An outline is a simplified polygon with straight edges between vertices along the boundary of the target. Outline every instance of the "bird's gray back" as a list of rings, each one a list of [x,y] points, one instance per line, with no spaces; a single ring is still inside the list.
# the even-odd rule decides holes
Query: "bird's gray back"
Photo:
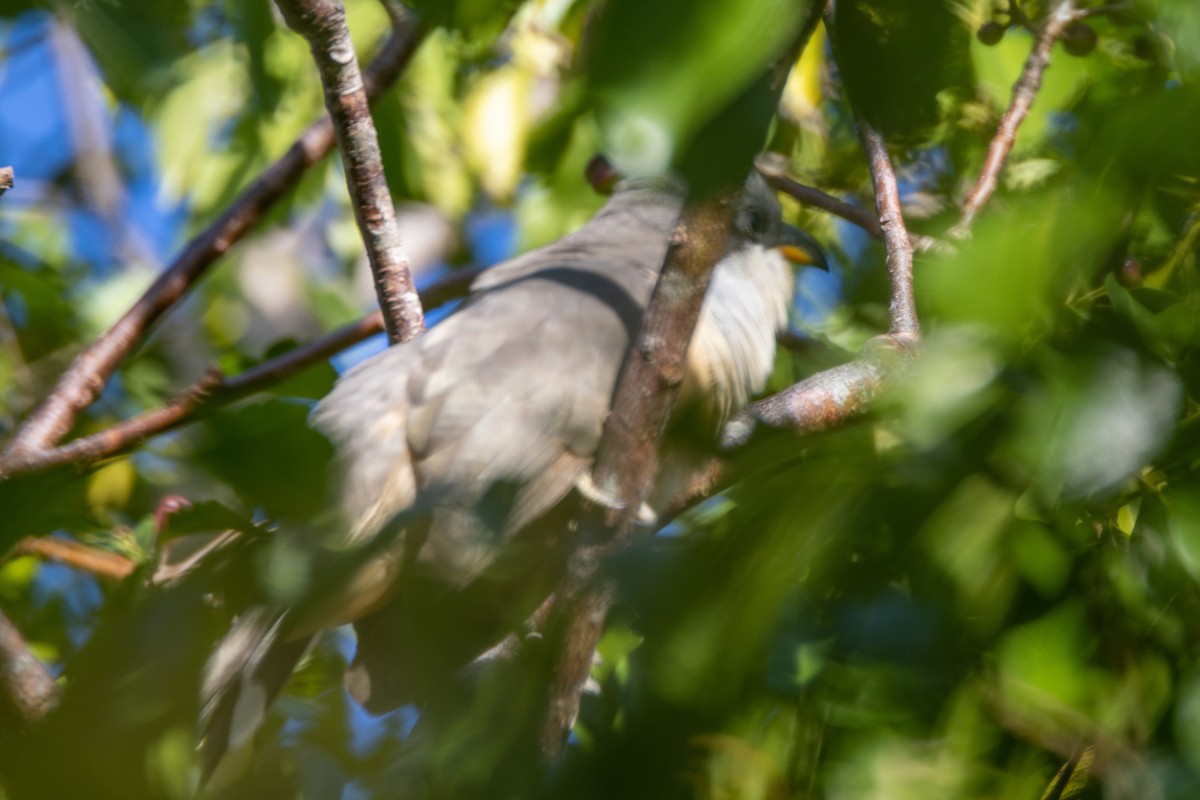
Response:
[[[557,503],[587,467],[595,451],[622,357],[640,322],[679,212],[678,197],[651,190],[635,190],[615,196],[587,226],[555,243],[488,270],[476,283],[476,291],[455,313],[415,341],[393,347],[349,371],[314,412],[312,424],[329,436],[339,451],[346,519],[351,540],[369,537],[397,513],[424,500],[448,510],[444,530],[431,529],[429,547],[455,571],[476,572],[490,557],[493,537],[506,535]],[[472,520],[481,501],[498,485],[512,491],[501,518],[487,530]]]

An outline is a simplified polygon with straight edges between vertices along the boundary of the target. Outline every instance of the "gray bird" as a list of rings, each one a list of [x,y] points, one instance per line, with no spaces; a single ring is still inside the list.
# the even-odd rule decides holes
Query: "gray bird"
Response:
[[[221,754],[245,744],[315,632],[353,621],[359,647],[346,681],[354,696],[373,712],[394,707],[465,664],[521,624],[557,583],[569,535],[567,526],[595,455],[622,359],[639,326],[681,212],[684,194],[673,183],[626,182],[586,226],[556,242],[494,267],[478,277],[467,300],[448,318],[412,342],[393,347],[348,371],[312,414],[311,423],[335,444],[340,481],[338,539],[323,552],[356,551],[361,555],[330,584],[321,585],[319,599],[286,611],[261,609],[244,614],[211,660],[204,689],[205,751],[210,772]],[[793,296],[793,262],[826,266],[820,248],[810,236],[782,222],[779,204],[765,182],[754,173],[739,198],[728,252],[716,267],[688,353],[688,370],[666,439],[652,504],[658,511],[671,501],[726,420],[762,388],[774,365],[775,333],[785,324]]]

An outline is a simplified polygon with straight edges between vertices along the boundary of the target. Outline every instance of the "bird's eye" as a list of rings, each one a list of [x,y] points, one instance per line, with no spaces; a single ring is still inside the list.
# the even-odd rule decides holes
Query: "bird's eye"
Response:
[[[750,209],[747,218],[749,229],[753,234],[760,235],[765,234],[769,225],[768,217],[760,209]]]

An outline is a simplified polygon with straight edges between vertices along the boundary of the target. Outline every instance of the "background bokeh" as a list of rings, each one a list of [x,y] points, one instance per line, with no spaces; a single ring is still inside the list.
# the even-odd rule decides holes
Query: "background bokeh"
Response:
[[[348,699],[340,683],[353,635],[334,631],[307,658],[259,735],[254,768],[226,797],[635,797],[892,799],[1200,798],[1200,287],[1196,276],[1200,225],[1200,11],[1192,0],[1136,0],[1087,19],[1095,44],[1058,45],[993,200],[953,250],[917,255],[915,285],[925,338],[920,357],[862,421],[823,435],[763,434],[731,458],[735,485],[613,561],[620,592],[564,763],[547,776],[514,757],[506,741],[524,697],[502,674],[476,692],[459,724],[422,738],[415,707],[373,718]],[[772,0],[611,1],[603,16],[584,0],[416,2],[432,28],[400,81],[374,108],[385,164],[419,285],[467,263],[485,265],[579,227],[602,202],[584,178],[585,162],[603,150],[628,172],[710,164],[718,177],[766,143],[800,180],[871,207],[870,179],[854,127],[855,112],[879,127],[891,143],[910,229],[945,239],[1034,40],[1021,26],[975,35],[1000,16],[990,0],[867,0],[839,3],[837,53],[819,28],[782,91],[778,115],[747,131],[719,126],[723,108],[758,109],[756,75],[784,50],[806,7]],[[0,12],[0,164],[15,167],[17,187],[0,199],[0,437],[7,438],[86,342],[110,325],[182,247],[323,110],[308,50],[265,2],[109,2],[49,4],[9,1]],[[0,748],[0,797],[189,797],[194,776],[194,686],[200,663],[227,621],[203,597],[237,583],[238,572],[165,590],[143,587],[144,572],[116,582],[24,554],[0,563],[0,607],[65,687],[63,706],[25,746]],[[376,341],[105,464],[0,483],[0,542],[6,550],[25,536],[64,536],[150,565],[161,535],[154,513],[168,494],[193,502],[184,529],[244,528],[264,540],[245,568],[290,576],[287,550],[269,544],[273,527],[305,525],[321,515],[328,445],[304,425],[311,403]],[[230,374],[365,313],[374,300],[336,157],[319,164],[156,330],[77,424],[78,436],[155,406],[215,363]],[[882,246],[855,227],[784,198],[786,215],[829,248],[834,274],[803,276],[793,319],[801,344],[779,355],[773,389],[848,359],[889,323]],[[348,0],[349,23],[365,62],[389,27],[380,2]],[[1019,4],[1036,25],[1047,4]]]

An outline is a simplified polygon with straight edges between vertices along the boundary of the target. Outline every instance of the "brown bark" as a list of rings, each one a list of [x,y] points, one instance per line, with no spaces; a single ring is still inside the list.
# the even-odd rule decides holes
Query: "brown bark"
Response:
[[[5,462],[52,447],[68,434],[79,413],[95,401],[116,369],[132,352],[159,318],[182,299],[213,263],[251,230],[269,209],[297,185],[304,173],[332,150],[336,137],[328,116],[310,126],[289,150],[249,185],[218,219],[198,235],[111,328],[86,347],[59,379],[52,391],[25,421],[4,452]],[[374,99],[399,76],[421,40],[421,29],[415,23],[405,30],[397,30],[389,39],[364,77],[367,94]]]
[[[289,26],[308,42],[323,85],[326,105],[332,120],[343,162],[347,187],[374,279],[376,291],[389,339],[393,343],[411,340],[425,330],[423,312],[402,247],[393,204],[384,174],[376,129],[369,108],[369,101],[346,23],[344,6],[333,0],[277,0],[277,4]]]

